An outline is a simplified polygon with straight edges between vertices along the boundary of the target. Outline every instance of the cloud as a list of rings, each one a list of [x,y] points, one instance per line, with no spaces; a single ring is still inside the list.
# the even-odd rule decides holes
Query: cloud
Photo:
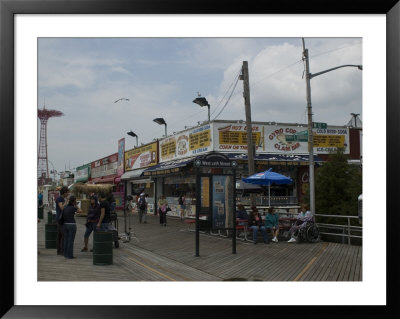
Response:
[[[43,39],[39,41],[39,106],[46,100],[46,104],[65,113],[65,117],[49,120],[48,129],[49,156],[57,169],[64,168],[63,163],[71,162],[71,166],[82,165],[83,161],[98,159],[116,152],[118,139],[125,136],[128,149],[136,145],[136,140],[126,135],[131,128],[139,137],[139,143],[146,143],[164,135],[164,127],[153,122],[157,116],[166,119],[168,132],[178,131],[207,119],[207,108],[202,108],[192,102],[198,91],[209,100],[213,120],[225,104],[236,82],[236,88],[224,110],[218,118],[232,120],[245,119],[243,92],[243,81],[237,79],[244,60],[249,62],[250,91],[252,120],[257,121],[267,121],[304,123],[306,119],[306,88],[303,76],[302,45],[300,38],[271,39],[255,38],[188,38],[176,39],[165,39],[63,39]],[[311,84],[314,119],[331,124],[345,124],[350,120],[350,112],[362,113],[362,72],[354,68],[343,68],[312,79]],[[311,72],[316,72],[342,64],[362,64],[361,39],[324,39],[312,38],[306,40],[306,46],[309,50]],[[130,101],[113,102],[122,96]]]

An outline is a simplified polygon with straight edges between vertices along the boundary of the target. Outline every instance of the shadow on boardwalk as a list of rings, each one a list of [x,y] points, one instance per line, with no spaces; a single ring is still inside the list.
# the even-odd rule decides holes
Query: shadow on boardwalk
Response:
[[[106,266],[93,265],[93,253],[80,251],[83,246],[83,240],[85,217],[76,217],[77,227],[74,249],[75,259],[69,260],[57,255],[55,249],[45,249],[45,229],[46,217],[38,225],[38,281],[221,281],[225,280],[266,281],[362,281],[362,247],[323,242],[301,244],[282,242],[268,244],[237,241],[237,254],[232,254],[232,239],[208,234],[200,234],[200,256],[195,258],[195,233],[187,230],[187,225],[180,220],[169,218],[167,228],[159,225],[158,216],[148,215],[148,224],[138,224],[138,219],[136,214],[132,219],[134,237],[127,243],[120,242],[120,247],[113,250],[113,264]],[[124,231],[124,219],[119,216],[119,233]],[[91,235],[88,247],[92,247],[93,234]]]

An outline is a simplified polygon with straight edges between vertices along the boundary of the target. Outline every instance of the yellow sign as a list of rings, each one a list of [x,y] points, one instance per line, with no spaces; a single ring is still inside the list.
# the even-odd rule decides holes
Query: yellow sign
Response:
[[[157,164],[157,151],[158,153],[157,143],[153,143],[140,147],[135,148],[126,152],[125,153],[125,171],[146,167],[151,166]]]
[[[201,180],[201,206],[204,207],[209,207],[209,190],[210,192],[209,183],[209,178],[207,177],[202,177]]]
[[[234,131],[220,131],[219,134],[219,143],[221,144],[242,145],[247,145],[247,134],[246,132]],[[252,133],[252,140],[254,144],[259,145],[260,140],[261,136],[261,132],[254,132],[256,133]]]
[[[197,132],[199,133],[190,134],[189,139],[189,149],[190,151],[195,150],[201,148],[210,146],[210,130],[204,130],[206,131]]]
[[[313,135],[313,146],[316,147],[344,147],[345,136],[343,135],[320,135],[317,134]]]
[[[172,156],[174,156],[176,152],[176,140],[174,139],[172,140],[167,142],[161,145],[161,156],[163,159]]]

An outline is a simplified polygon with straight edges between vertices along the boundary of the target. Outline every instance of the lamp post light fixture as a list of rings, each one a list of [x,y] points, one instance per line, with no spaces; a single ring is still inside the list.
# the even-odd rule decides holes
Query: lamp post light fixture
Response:
[[[356,67],[360,70],[363,69],[362,65],[342,65],[319,72],[314,74],[310,73],[309,66],[309,60],[308,49],[305,48],[304,38],[302,38],[303,46],[303,56],[306,63],[306,85],[308,120],[308,141],[309,163],[309,180],[310,202],[310,209],[312,214],[315,215],[315,188],[314,165],[313,143],[312,120],[312,115],[311,92],[311,85],[310,80],[315,77],[337,69],[345,67]]]
[[[127,132],[127,134],[133,137],[136,137],[136,148],[138,145],[138,138],[137,134],[135,134],[132,130],[129,132]]]
[[[206,99],[205,97],[197,97],[194,101],[193,99],[193,103],[195,103],[202,107],[205,106],[209,107],[208,108],[208,122],[210,122],[210,105]]]
[[[163,118],[155,118],[153,121],[160,125],[165,125],[165,137],[167,137],[167,124]]]

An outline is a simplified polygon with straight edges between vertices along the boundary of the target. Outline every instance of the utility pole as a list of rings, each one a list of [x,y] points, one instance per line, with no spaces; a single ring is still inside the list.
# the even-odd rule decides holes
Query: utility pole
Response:
[[[310,82],[311,76],[309,66],[309,62],[308,49],[305,48],[304,38],[302,38],[303,46],[303,58],[306,64],[306,78],[307,102],[308,124],[308,142],[309,164],[309,181],[310,203],[310,209],[312,214],[315,215],[315,188],[314,181],[315,183],[314,174],[314,164],[313,143],[312,120],[311,90]]]
[[[249,80],[248,65],[248,61],[243,61],[242,69],[242,73],[239,79],[243,80],[244,91],[243,95],[245,104],[246,126],[247,135],[248,155],[248,167],[249,177],[255,173],[254,162],[254,145],[252,141],[252,125],[251,118],[250,97]],[[250,194],[251,206],[256,206],[256,199],[255,194]]]

